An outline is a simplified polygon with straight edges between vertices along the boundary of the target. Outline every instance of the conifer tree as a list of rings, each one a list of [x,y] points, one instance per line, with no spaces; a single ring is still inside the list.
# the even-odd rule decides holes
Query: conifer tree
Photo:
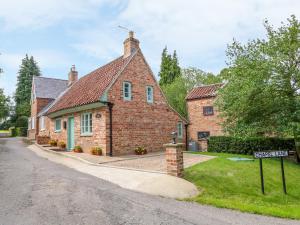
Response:
[[[40,70],[37,64],[37,63],[32,56],[30,57],[26,54],[25,58],[22,61],[22,63],[19,70],[17,80],[17,86],[14,98],[15,100],[16,107],[15,108],[16,112],[16,116],[17,118],[21,116],[30,116],[30,104],[31,94],[32,80],[33,76],[39,76],[41,75]]]

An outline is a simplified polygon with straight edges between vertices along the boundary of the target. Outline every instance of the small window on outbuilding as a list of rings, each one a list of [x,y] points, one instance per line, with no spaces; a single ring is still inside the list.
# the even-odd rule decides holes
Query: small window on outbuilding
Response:
[[[132,86],[130,82],[125,81],[124,83],[123,81],[123,99],[127,101],[131,101],[132,97]]]
[[[213,106],[204,106],[203,109],[203,115],[206,116],[213,115],[214,113],[214,111]]]
[[[40,130],[43,131],[41,130],[45,130],[45,117],[43,116],[42,115],[39,119]]]
[[[208,131],[202,131],[198,132],[198,140],[205,139],[206,139],[210,136],[210,132]]]

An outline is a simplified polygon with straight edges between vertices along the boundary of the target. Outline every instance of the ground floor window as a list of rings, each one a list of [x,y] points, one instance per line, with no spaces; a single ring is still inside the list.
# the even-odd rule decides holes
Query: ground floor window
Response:
[[[61,130],[61,119],[59,118],[55,120],[55,132],[60,132]]]
[[[183,123],[182,122],[178,122],[177,125],[177,130],[178,138],[183,138]]]
[[[40,130],[45,130],[45,117],[43,116],[41,116],[39,120]]]
[[[205,139],[209,137],[210,136],[210,132],[208,131],[202,131],[198,132],[198,140]]]
[[[91,135],[92,133],[92,113],[84,113],[82,114],[81,115],[81,134],[86,135]]]

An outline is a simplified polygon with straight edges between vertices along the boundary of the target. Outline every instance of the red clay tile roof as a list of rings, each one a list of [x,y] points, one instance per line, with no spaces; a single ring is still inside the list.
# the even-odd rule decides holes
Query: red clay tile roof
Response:
[[[88,74],[81,78],[70,87],[57,101],[49,110],[47,114],[74,107],[92,103],[99,101],[101,96],[109,85],[124,67],[125,67],[132,57],[123,58],[123,56],[120,57],[105,65]]]
[[[188,94],[186,98],[186,100],[200,99],[203,98],[215,97],[216,95],[216,91],[220,88],[221,88],[223,84],[219,83],[217,84],[208,85],[197,87],[191,90]]]

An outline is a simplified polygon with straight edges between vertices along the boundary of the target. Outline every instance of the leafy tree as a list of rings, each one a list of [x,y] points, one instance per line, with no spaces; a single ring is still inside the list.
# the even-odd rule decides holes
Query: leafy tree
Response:
[[[30,114],[30,104],[31,94],[32,80],[33,76],[40,76],[40,70],[36,62],[32,56],[30,58],[26,53],[26,56],[22,61],[19,72],[18,73],[17,83],[17,87],[15,95],[15,104],[16,116],[17,118],[21,116],[29,116]]]
[[[189,67],[189,68],[182,69],[182,77],[183,75],[185,82],[186,87],[187,85],[187,90],[189,91],[193,88],[197,86],[213,84],[222,82],[222,77],[219,75],[215,75],[212,73],[208,73],[203,71],[203,70],[193,67]]]
[[[5,96],[3,89],[0,89],[0,119],[4,119],[8,117],[9,116],[10,108],[10,101],[9,97]]]
[[[169,54],[168,53],[167,48],[166,46],[163,50],[162,55],[160,70],[159,74],[160,80],[159,82],[160,86],[165,86],[163,85],[171,84],[175,79],[175,78],[180,76],[180,69],[176,51],[174,51],[173,56]]]
[[[187,117],[187,112],[185,98],[187,94],[187,88],[185,84],[185,79],[182,77],[180,76],[176,78],[175,79],[171,84],[165,85],[162,87],[163,91],[164,92],[169,104],[179,113],[183,116],[186,117]]]
[[[221,90],[219,95],[218,104],[225,120],[224,126],[230,133],[241,136],[253,136],[269,134],[281,136],[294,135],[296,141],[300,139],[300,43],[300,24],[295,16],[290,16],[287,23],[276,29],[265,20],[264,24],[268,37],[264,40],[258,39],[250,41],[243,45],[236,41],[228,46],[227,52],[229,68],[223,72],[224,77],[227,81],[226,87]]]

